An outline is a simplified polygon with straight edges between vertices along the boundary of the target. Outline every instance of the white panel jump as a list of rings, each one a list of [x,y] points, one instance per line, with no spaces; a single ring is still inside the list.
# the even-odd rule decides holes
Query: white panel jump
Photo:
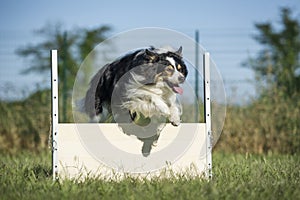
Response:
[[[126,176],[143,177],[168,176],[168,174],[181,174],[186,173],[193,176],[202,176],[208,178],[212,177],[212,159],[211,152],[212,148],[211,139],[210,93],[209,58],[209,53],[203,54],[205,111],[205,123],[183,123],[177,127],[167,124],[163,129],[156,144],[152,149],[150,155],[146,157],[141,154],[143,143],[134,136],[130,136],[123,133],[118,124],[114,123],[58,123],[58,97],[57,50],[51,50],[52,72],[52,159],[53,179],[63,178],[83,178],[87,177],[96,178],[110,178],[117,179]]]

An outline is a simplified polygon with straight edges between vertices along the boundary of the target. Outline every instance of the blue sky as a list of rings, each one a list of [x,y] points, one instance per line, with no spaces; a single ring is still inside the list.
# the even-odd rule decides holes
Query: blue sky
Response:
[[[110,35],[136,28],[149,27],[159,27],[173,29],[194,38],[194,32],[197,28],[200,33],[200,42],[211,54],[225,81],[227,93],[234,89],[238,90],[238,95],[249,96],[254,94],[254,86],[246,82],[253,79],[253,72],[240,66],[248,57],[257,55],[260,46],[250,37],[256,33],[253,23],[270,21],[279,22],[279,8],[283,6],[290,6],[295,16],[300,16],[300,2],[296,0],[274,1],[261,0],[243,1],[239,0],[225,1],[216,0],[204,1],[167,1],[151,0],[146,1],[136,0],[126,1],[106,0],[102,1],[96,0],[79,1],[63,0],[28,0],[24,1],[10,0],[0,0],[0,82],[1,98],[6,95],[24,95],[5,91],[9,86],[13,86],[15,91],[25,91],[34,89],[37,83],[47,84],[48,78],[34,74],[21,76],[20,71],[28,66],[28,62],[15,55],[15,49],[30,43],[37,43],[42,38],[36,38],[32,31],[42,27],[48,22],[53,23],[62,22],[67,29],[78,27],[95,27],[106,24],[112,26],[113,30]]]

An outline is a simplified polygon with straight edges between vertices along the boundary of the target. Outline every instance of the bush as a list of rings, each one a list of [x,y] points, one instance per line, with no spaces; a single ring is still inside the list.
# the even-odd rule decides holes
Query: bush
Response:
[[[281,92],[275,89],[267,94],[263,95],[257,100],[253,101],[251,104],[244,107],[234,106],[229,106],[227,109],[227,113],[225,125],[219,142],[217,146],[217,150],[236,152],[268,153],[300,153],[300,95],[296,94],[291,97],[284,96]]]
[[[50,99],[50,89],[45,91],[40,91],[35,93],[23,101],[13,102],[0,102],[0,114],[1,112],[0,121],[0,151],[10,152],[12,153],[18,150],[23,149],[27,149],[37,151],[43,149],[48,146],[48,138],[50,127],[50,118],[51,114]]]

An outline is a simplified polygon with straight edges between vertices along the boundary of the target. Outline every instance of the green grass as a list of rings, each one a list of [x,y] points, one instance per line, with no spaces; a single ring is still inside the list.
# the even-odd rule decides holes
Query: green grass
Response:
[[[51,172],[51,156],[49,152],[36,154],[28,153],[19,153],[13,156],[2,154],[0,158],[0,199],[300,199],[300,156],[280,155],[266,156],[213,153],[213,170],[214,176],[212,181],[183,177],[167,179],[142,180],[131,178],[127,178],[118,182],[111,180],[96,180],[88,179],[84,182],[75,181],[53,182]]]

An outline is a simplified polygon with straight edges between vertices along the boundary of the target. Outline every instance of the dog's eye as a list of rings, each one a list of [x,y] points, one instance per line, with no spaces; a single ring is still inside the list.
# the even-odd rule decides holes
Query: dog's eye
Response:
[[[177,70],[180,70],[182,67],[179,63],[177,66]]]

